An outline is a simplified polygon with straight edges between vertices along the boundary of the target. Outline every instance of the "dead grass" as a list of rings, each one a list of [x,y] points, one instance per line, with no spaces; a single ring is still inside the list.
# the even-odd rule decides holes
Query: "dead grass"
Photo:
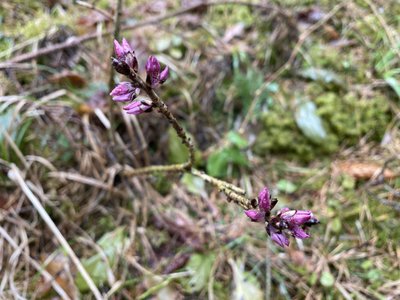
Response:
[[[321,220],[310,239],[293,241],[290,248],[283,250],[270,244],[262,227],[248,221],[239,207],[228,204],[221,194],[209,187],[192,190],[182,182],[180,175],[168,175],[169,187],[161,176],[124,178],[121,174],[123,164],[137,167],[169,160],[167,126],[157,115],[145,115],[138,118],[122,115],[118,108],[110,105],[106,90],[101,85],[81,90],[68,83],[48,84],[48,61],[45,56],[42,61],[29,63],[26,70],[15,68],[4,71],[11,87],[1,91],[0,104],[1,125],[0,198],[0,297],[4,299],[83,298],[138,299],[241,299],[242,294],[263,295],[269,281],[272,289],[269,299],[400,299],[399,203],[400,145],[398,100],[387,84],[380,86],[390,103],[391,119],[381,145],[363,137],[357,145],[342,147],[335,155],[321,158],[305,165],[297,160],[276,155],[257,158],[249,149],[246,154],[252,168],[231,172],[230,180],[254,196],[265,184],[271,187],[282,205],[312,209]],[[209,154],[225,145],[225,137],[233,122],[226,121],[234,112],[233,92],[229,92],[215,123],[213,102],[223,82],[230,79],[232,54],[237,48],[247,53],[259,64],[264,63],[252,49],[260,33],[251,26],[232,41],[224,42],[220,33],[212,28],[214,8],[135,32],[131,35],[141,56],[157,50],[157,42],[167,33],[182,38],[182,43],[161,55],[176,73],[170,85],[163,92],[171,108],[186,125],[203,151],[199,164],[202,168]],[[98,41],[82,45],[70,53],[63,52],[63,63],[70,63],[87,88],[93,82],[107,82],[110,46],[99,37]],[[336,29],[350,20],[349,29],[359,21],[356,16],[365,13],[365,18],[376,16],[378,11],[350,2],[328,24]],[[302,59],[307,59],[307,46],[329,30],[321,25],[316,30],[314,40],[306,36],[285,70],[297,69]],[[379,19],[378,28],[388,35],[386,45],[393,45],[399,25]],[[257,124],[245,118],[245,137],[251,141],[257,134]],[[369,93],[375,89],[375,75],[358,87]],[[289,181],[297,187],[289,192],[276,186],[281,179]],[[28,46],[10,48],[13,55],[36,48],[34,42]],[[286,26],[279,17],[270,16],[269,23]],[[167,10],[162,1],[158,1],[158,14]],[[297,45],[286,36],[278,37],[289,45]],[[154,13],[144,5],[143,18]],[[367,40],[356,45],[368,52]],[[238,129],[245,116],[241,114],[234,128]],[[114,114],[112,129],[108,125],[110,112]],[[180,58],[174,57],[180,48],[186,48]],[[15,46],[25,42],[13,36]],[[281,93],[278,101],[287,101]],[[278,65],[267,77],[279,70]],[[336,168],[345,161],[346,167]],[[281,57],[291,57],[289,51]],[[55,66],[51,72],[61,72]],[[272,268],[268,278],[268,263]]]

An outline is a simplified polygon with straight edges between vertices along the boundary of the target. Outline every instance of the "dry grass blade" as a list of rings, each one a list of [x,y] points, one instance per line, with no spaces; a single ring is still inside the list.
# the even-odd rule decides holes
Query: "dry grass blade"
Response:
[[[65,300],[70,300],[70,298],[67,294],[60,286],[51,274],[45,270],[42,266],[33,259],[25,252],[22,253],[33,267],[45,277],[45,280],[49,281],[54,289],[61,298]],[[15,242],[5,230],[1,227],[0,228],[0,235],[11,245],[14,250],[18,250],[18,246]]]
[[[41,204],[39,200],[32,192],[29,188],[22,176],[20,171],[13,163],[9,172],[9,178],[17,183],[35,208],[39,214],[53,233],[75,265],[79,271],[97,300],[104,299],[104,298],[85,269],[69,244],[57,227],[44,208]]]

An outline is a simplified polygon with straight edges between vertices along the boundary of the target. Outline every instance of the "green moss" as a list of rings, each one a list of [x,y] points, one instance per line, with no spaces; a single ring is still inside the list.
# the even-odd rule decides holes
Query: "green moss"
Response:
[[[350,92],[342,97],[333,93],[325,93],[315,99],[316,104],[318,108],[318,114],[325,122],[329,131],[333,133],[337,138],[351,145],[356,144],[360,138],[368,133],[371,140],[379,141],[382,137],[390,119],[388,102],[386,98],[377,93],[374,98],[368,99],[361,99],[355,94]]]
[[[378,93],[372,99],[360,99],[353,93],[347,93],[343,97],[334,93],[328,92],[321,95],[315,98],[315,103],[317,107],[317,113],[323,121],[327,134],[326,140],[321,144],[315,144],[302,134],[297,126],[292,112],[285,107],[275,103],[270,107],[269,111],[261,117],[262,129],[258,136],[255,146],[255,150],[257,154],[262,155],[266,153],[272,153],[288,155],[302,161],[309,161],[317,157],[333,153],[337,150],[340,145],[345,145],[349,146],[354,145],[358,142],[360,138],[368,134],[370,139],[376,141],[380,141],[390,120],[389,109],[386,98]]]
[[[236,24],[240,22],[246,25],[253,25],[255,17],[254,13],[252,13],[250,8],[246,6],[225,5],[223,6],[216,6],[211,9],[208,15],[213,25],[219,29],[224,30],[229,26]]]
[[[317,155],[329,153],[337,149],[337,142],[334,136],[328,135],[326,142],[317,147],[317,145],[304,136],[296,124],[293,114],[285,108],[275,103],[268,112],[261,117],[263,129],[258,136],[255,146],[255,150],[257,154],[262,155],[266,152],[268,153],[285,154],[289,154],[304,161],[310,161]]]
[[[63,25],[73,26],[74,17],[70,15],[62,15],[55,13],[50,14],[43,12],[38,12],[35,17],[31,20],[25,23],[21,22],[21,23],[16,24],[12,31],[16,35],[23,35],[24,38],[28,39],[34,37],[39,36],[49,30],[53,27]]]

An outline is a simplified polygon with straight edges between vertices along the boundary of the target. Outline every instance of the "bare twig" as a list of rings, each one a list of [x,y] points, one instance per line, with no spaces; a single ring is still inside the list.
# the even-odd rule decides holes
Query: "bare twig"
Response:
[[[113,21],[113,18],[111,14],[106,11],[101,9],[90,3],[83,1],[77,0],[75,3],[83,7],[85,7],[95,11],[99,13],[105,17],[106,17],[108,21]]]
[[[118,0],[117,3],[114,20],[114,31],[113,35],[115,40],[119,40],[120,31],[121,27],[121,22],[122,8],[123,2],[122,0]],[[114,83],[114,69],[112,66],[110,69],[109,81],[108,86],[109,86],[109,90],[112,90]],[[113,124],[114,114],[112,108],[109,112],[109,115],[110,123]],[[115,136],[113,133],[113,128],[111,125],[110,129],[112,129],[109,131],[110,139],[114,141],[115,143]],[[110,97],[110,101],[112,102],[112,100]]]
[[[121,23],[122,8],[123,2],[122,0],[118,0],[117,3],[114,20],[114,29],[113,36],[115,40],[119,40],[120,35]],[[114,84],[114,69],[115,68],[111,67],[109,83],[109,90],[111,90]]]
[[[147,85],[137,74],[131,73],[130,79],[137,82],[141,88],[145,91],[153,102],[153,105],[157,108],[159,112],[165,116],[176,132],[178,136],[189,151],[189,160],[185,163],[180,166],[181,170],[190,170],[193,164],[195,159],[194,146],[191,138],[187,135],[185,131],[180,125],[174,116],[169,110],[167,106],[159,97],[150,86]]]
[[[128,76],[132,81],[137,83],[140,87],[140,88],[146,92],[152,101],[154,107],[156,107],[161,114],[165,116],[176,132],[178,136],[189,151],[189,159],[186,163],[179,164],[160,166],[162,165],[150,166],[142,168],[125,170],[125,175],[132,176],[162,172],[188,172],[194,175],[202,178],[207,182],[215,186],[220,191],[224,193],[228,198],[228,200],[232,200],[237,204],[246,209],[257,207],[258,203],[257,199],[250,199],[245,196],[245,191],[242,189],[231,184],[215,178],[193,168],[192,167],[194,162],[195,156],[194,146],[191,139],[170,111],[168,107],[159,97],[152,88],[148,85],[131,69],[131,74]]]
[[[9,172],[10,179],[16,182],[38,212],[49,228],[53,233],[75,265],[90,289],[97,300],[102,300],[104,298],[87,272],[76,255],[73,250],[48,214],[44,208],[41,204],[39,200],[32,192],[26,183],[22,176],[20,170],[13,163]]]

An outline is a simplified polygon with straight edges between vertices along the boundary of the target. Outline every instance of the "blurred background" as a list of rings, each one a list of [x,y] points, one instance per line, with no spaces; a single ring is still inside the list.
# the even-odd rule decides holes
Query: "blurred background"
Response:
[[[314,0],[248,1],[155,0],[149,1],[92,0],[88,1],[57,0],[39,1],[11,0],[0,4],[0,299],[96,299],[96,288],[104,299],[400,299],[400,163],[399,103],[400,91],[400,6],[397,0],[318,1]],[[226,197],[197,177],[179,174],[126,177],[121,174],[121,165],[139,167],[154,164],[180,163],[186,160],[188,154],[164,117],[156,112],[135,117],[122,114],[121,107],[110,100],[109,92],[122,78],[111,72],[112,41],[115,33],[129,41],[135,50],[142,75],[148,55],[154,55],[171,70],[170,79],[157,91],[196,143],[196,167],[245,189],[250,196],[255,196],[266,185],[279,200],[277,208],[311,209],[321,221],[308,240],[291,240],[290,248],[282,249],[271,243],[262,225],[249,222],[240,207],[226,201]],[[95,287],[76,269],[79,264],[85,268]],[[115,22],[121,4],[120,25]]]

